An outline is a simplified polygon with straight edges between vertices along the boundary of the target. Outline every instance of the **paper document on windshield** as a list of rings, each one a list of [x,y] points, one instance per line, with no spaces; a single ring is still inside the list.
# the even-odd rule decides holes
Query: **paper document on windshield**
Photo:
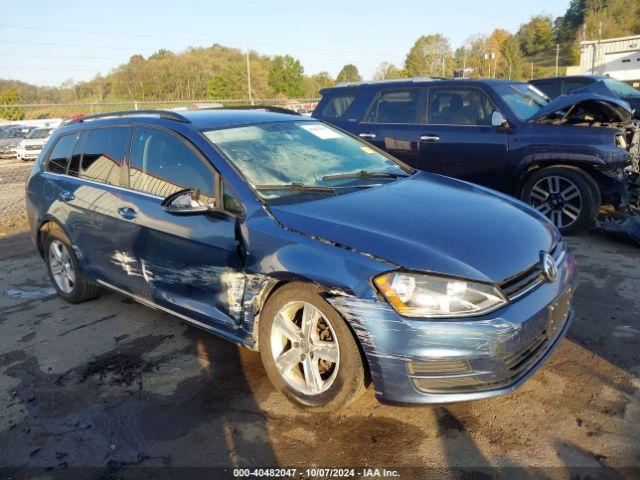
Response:
[[[311,125],[299,125],[304,129],[321,139],[325,140],[326,139],[342,138],[342,135],[338,132],[331,129],[321,124],[313,124]]]

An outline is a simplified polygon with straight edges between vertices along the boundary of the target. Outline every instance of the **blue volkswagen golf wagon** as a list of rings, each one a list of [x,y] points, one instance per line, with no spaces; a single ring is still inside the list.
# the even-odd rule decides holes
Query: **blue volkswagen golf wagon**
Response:
[[[274,386],[295,404],[330,412],[355,398],[372,382],[378,399],[385,402],[427,404],[480,399],[509,392],[519,386],[547,359],[570,324],[577,266],[553,224],[522,202],[483,187],[413,169],[354,136],[310,118],[267,108],[176,112],[160,111],[119,112],[83,118],[55,131],[32,171],[27,186],[27,205],[32,234],[58,295],[72,304],[96,298],[103,288],[113,290],[258,352]]]

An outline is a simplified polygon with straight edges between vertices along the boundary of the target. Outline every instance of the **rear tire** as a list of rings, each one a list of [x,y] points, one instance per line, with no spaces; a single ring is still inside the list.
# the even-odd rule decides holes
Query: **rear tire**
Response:
[[[526,181],[523,187],[521,198],[549,219],[560,231],[564,236],[584,230],[591,226],[596,218],[601,202],[600,194],[598,186],[589,174],[578,168],[570,166],[556,166],[541,169],[530,176]]]
[[[101,288],[82,273],[79,262],[68,238],[60,229],[51,229],[46,235],[44,242],[44,258],[51,281],[58,295],[70,303],[80,303],[98,297],[101,292]]]
[[[259,326],[260,349],[263,365],[273,385],[291,402],[301,407],[321,412],[332,412],[359,397],[366,389],[366,373],[361,354],[352,332],[337,311],[319,295],[320,288],[304,283],[292,283],[278,289],[268,300],[261,314]]]

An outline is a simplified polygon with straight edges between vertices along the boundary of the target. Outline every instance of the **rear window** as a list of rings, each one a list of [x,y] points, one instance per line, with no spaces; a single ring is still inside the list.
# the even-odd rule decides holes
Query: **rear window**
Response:
[[[336,119],[343,117],[348,109],[357,97],[356,92],[347,92],[343,93],[334,93],[322,109],[320,114],[321,118]]]
[[[129,136],[129,127],[110,127],[108,128],[100,128],[89,130],[87,138],[84,146],[81,164],[80,177],[86,179],[112,185],[119,185],[121,168],[127,147]]]
[[[54,173],[61,174],[67,173],[66,172],[72,150],[77,138],[77,134],[74,133],[65,135],[59,138],[52,150],[47,163],[47,171]]]

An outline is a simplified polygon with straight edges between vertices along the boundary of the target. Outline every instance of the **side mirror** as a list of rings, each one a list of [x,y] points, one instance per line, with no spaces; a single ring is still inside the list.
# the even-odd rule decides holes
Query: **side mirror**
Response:
[[[215,200],[208,202],[202,197],[198,189],[185,189],[174,193],[165,198],[161,204],[161,208],[166,212],[177,215],[182,215],[199,214],[216,211]]]
[[[503,115],[502,113],[496,110],[493,110],[491,118],[491,122],[492,126],[497,127],[507,126],[507,120]]]

